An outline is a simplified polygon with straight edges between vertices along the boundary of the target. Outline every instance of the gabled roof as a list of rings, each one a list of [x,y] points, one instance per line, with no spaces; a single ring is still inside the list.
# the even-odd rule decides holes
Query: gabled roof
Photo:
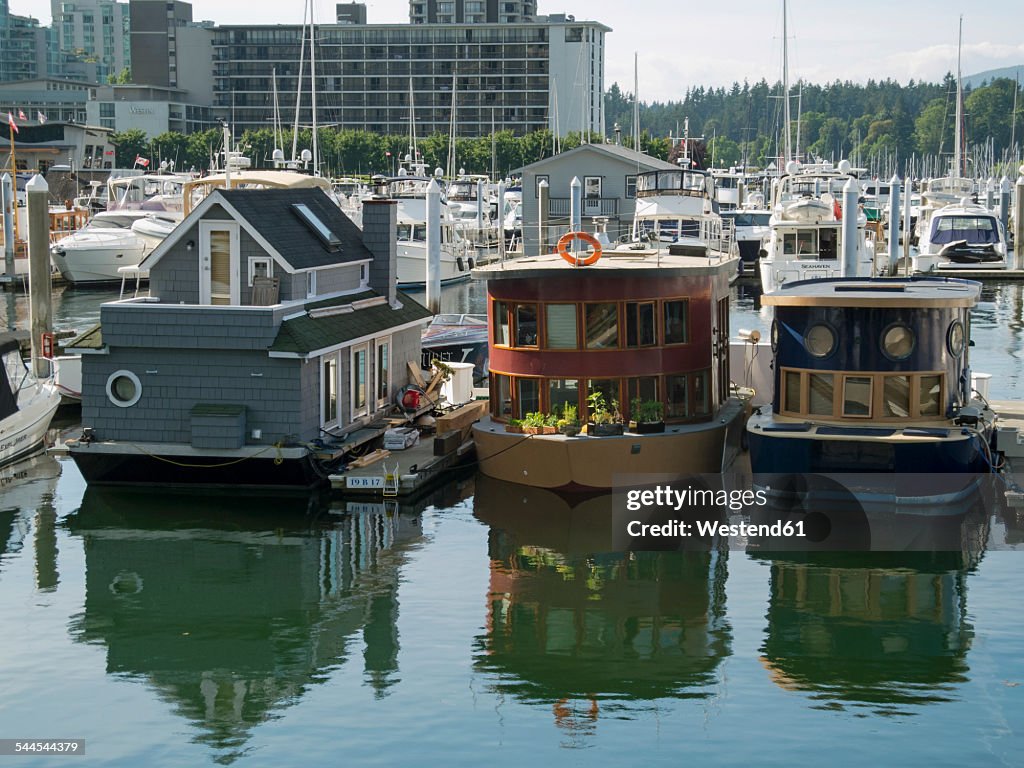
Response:
[[[552,161],[566,158],[581,154],[598,153],[617,158],[634,165],[639,165],[640,171],[676,169],[678,167],[670,163],[621,145],[602,143],[585,144],[551,157],[540,160],[513,171],[518,174],[540,170]]]
[[[400,292],[397,296],[402,308],[394,310],[386,301],[350,311],[341,310],[347,305],[358,307],[359,303],[379,298],[377,293],[369,290],[361,293],[307,303],[304,307],[305,314],[285,320],[282,324],[269,352],[303,356],[341,345],[354,340],[383,334],[413,323],[427,321],[432,315],[424,306]],[[337,313],[331,313],[331,309],[337,309]]]
[[[373,255],[363,243],[361,231],[322,190],[315,188],[294,189],[219,189],[210,193],[142,263],[149,270],[215,205],[221,207],[290,272],[373,259]],[[337,236],[341,244],[340,249],[332,251],[294,211],[293,204],[304,204]]]

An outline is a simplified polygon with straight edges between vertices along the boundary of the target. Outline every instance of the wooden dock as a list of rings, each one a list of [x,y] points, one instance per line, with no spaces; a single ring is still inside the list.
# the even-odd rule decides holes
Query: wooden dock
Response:
[[[475,401],[437,419],[435,423],[436,433],[422,435],[416,445],[403,449],[376,449],[350,461],[341,472],[329,476],[333,491],[344,497],[358,497],[374,499],[402,498],[406,499],[425,493],[446,479],[452,471],[473,461],[475,454],[475,447],[470,437],[472,425],[486,409],[486,401]]]

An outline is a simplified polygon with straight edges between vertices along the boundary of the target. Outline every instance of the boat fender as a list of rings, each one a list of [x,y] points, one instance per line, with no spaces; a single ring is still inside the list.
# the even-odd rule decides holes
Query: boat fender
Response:
[[[557,243],[557,251],[562,258],[574,266],[589,266],[595,264],[602,256],[602,246],[596,237],[586,232],[577,231],[564,234]],[[593,253],[583,258],[578,258],[568,250],[570,243],[577,239],[589,244],[593,249]]]
[[[457,260],[457,266],[459,271],[462,272],[466,271],[466,267],[465,262],[462,256],[458,256],[456,262]]]
[[[470,270],[474,269],[475,267],[475,261],[473,257],[468,257],[468,262]]]

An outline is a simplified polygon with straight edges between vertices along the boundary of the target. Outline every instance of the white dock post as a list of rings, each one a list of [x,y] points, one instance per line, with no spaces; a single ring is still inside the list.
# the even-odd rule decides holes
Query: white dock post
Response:
[[[909,275],[911,270],[910,249],[912,236],[911,205],[911,201],[913,185],[912,181],[908,175],[904,198],[903,225],[903,252],[904,274]]]
[[[842,193],[842,277],[859,277],[859,262],[858,221],[859,215],[858,200],[860,189],[855,180],[851,177],[844,185]]]
[[[989,177],[986,183],[985,192],[985,206],[988,211],[994,211],[995,205],[995,201],[996,181],[994,177]]]
[[[29,229],[29,278],[31,343],[33,370],[38,378],[50,376],[50,365],[42,356],[42,334],[52,332],[51,279],[49,240],[49,190],[45,178],[36,174],[26,186]]]
[[[4,250],[5,275],[13,280],[15,275],[14,251],[16,236],[14,236],[13,209],[15,197],[12,179],[9,173],[4,173],[0,182],[0,196],[2,196],[3,214]]]
[[[570,215],[569,230],[575,232],[582,231],[582,185],[578,177],[573,176],[570,186]]]
[[[901,188],[901,181],[895,173],[890,181],[889,217],[888,267],[886,271],[887,276],[895,274],[899,258],[899,231]]]
[[[538,211],[538,254],[544,254],[548,252],[547,236],[549,221],[549,184],[547,180],[542,179],[537,185]]]
[[[483,179],[478,179],[476,187],[477,207],[477,213],[476,220],[477,232],[476,243],[479,244],[484,230],[484,207],[485,203],[484,196],[485,185]]]
[[[1014,217],[1014,238],[1015,242],[1014,253],[1015,268],[1020,268],[1022,263],[1019,256],[1024,253],[1024,164],[1019,168],[1019,175],[1016,181],[1016,197]]]
[[[441,282],[440,188],[436,179],[431,179],[426,194],[426,304],[429,311],[433,314],[440,314]]]
[[[507,185],[504,180],[498,183],[498,208],[499,212],[504,212]],[[503,265],[506,255],[506,244],[504,234],[504,227],[502,223],[499,241],[499,253],[500,261]]]
[[[1005,174],[1000,181],[999,186],[999,220],[1004,230],[1008,235],[1008,219],[1011,202],[1011,184]]]

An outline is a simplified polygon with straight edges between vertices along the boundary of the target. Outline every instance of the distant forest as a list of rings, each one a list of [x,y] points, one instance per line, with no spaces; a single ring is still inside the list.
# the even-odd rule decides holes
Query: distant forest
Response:
[[[844,158],[878,175],[934,176],[948,173],[953,152],[956,97],[955,77],[947,75],[942,84],[869,80],[865,85],[837,81],[828,85],[798,84],[791,89],[791,139],[802,160],[837,161]],[[690,153],[704,165],[765,167],[783,154],[781,85],[761,81],[753,85],[734,83],[729,89],[696,87],[686,91],[683,100],[640,105],[641,149],[654,157],[674,161],[680,152],[679,141],[687,117],[693,145]],[[416,147],[429,168],[506,176],[528,164],[579,145],[581,141],[616,141],[616,124],[623,143],[632,146],[634,104],[631,95],[614,83],[606,94],[607,135],[553,137],[547,129],[515,137],[509,130],[481,138],[456,138],[453,156],[447,135],[436,134],[422,138]],[[1015,80],[997,79],[964,92],[964,142],[968,176],[1017,176],[1024,139],[1024,99]],[[319,128],[322,173],[333,176],[396,172],[396,161],[408,152],[408,136],[381,136],[364,131]],[[172,132],[151,138],[138,129],[113,134],[119,167],[131,166],[137,156],[153,160],[152,168],[171,161],[177,170],[207,170],[222,145],[220,128],[187,136]],[[258,166],[268,166],[275,144],[271,130],[265,129],[243,133],[237,145]],[[299,131],[298,147],[310,147],[310,130]]]
[[[865,85],[838,81],[824,85],[800,83],[791,87],[791,139],[795,149],[798,137],[801,159],[838,161],[841,157],[879,173],[944,173],[954,150],[956,79],[949,73],[942,83],[869,81]],[[681,101],[640,103],[641,142],[662,143],[653,137],[680,137],[687,117],[691,136],[703,137],[707,161],[726,166],[744,162],[761,168],[782,154],[782,84],[735,82],[730,88],[689,88]],[[1014,177],[1021,152],[1024,106],[1019,85],[1012,79],[996,79],[964,92],[964,144],[968,150],[968,174],[985,176],[1012,168]],[[633,136],[633,96],[615,84],[607,91],[605,105],[610,135],[617,123],[624,138]]]

